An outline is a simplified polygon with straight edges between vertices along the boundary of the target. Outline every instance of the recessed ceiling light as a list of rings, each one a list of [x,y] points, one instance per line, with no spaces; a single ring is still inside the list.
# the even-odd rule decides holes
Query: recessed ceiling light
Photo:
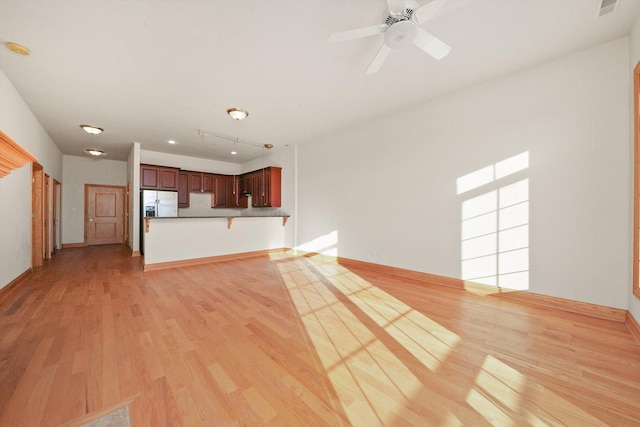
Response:
[[[8,49],[15,53],[26,56],[30,55],[30,50],[26,47],[17,43],[9,42],[8,42],[4,44]]]
[[[85,149],[84,152],[90,155],[95,157],[99,157],[104,155],[107,154],[103,151],[99,149],[93,148],[88,148],[90,149]]]
[[[168,143],[170,144],[174,144],[177,142],[174,140],[169,140]]]
[[[228,110],[227,108],[227,112],[233,119],[237,120],[241,120],[247,117],[249,114],[246,110],[242,109],[234,108],[229,108]]]
[[[90,125],[88,125],[84,124],[79,126],[86,132],[90,134],[95,135],[102,133],[104,130],[102,128]]]
[[[237,155],[237,152],[235,151],[231,151],[232,156],[233,155]]]

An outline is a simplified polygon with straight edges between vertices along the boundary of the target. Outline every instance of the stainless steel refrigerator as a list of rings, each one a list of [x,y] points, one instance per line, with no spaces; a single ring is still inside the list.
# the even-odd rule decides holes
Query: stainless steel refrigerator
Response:
[[[141,215],[140,238],[139,242],[141,255],[144,255],[144,246],[145,242],[144,237],[144,231],[145,227],[144,220],[145,217],[178,217],[178,209],[177,192],[168,191],[146,190],[142,190],[140,195],[141,199]]]
[[[141,192],[141,211],[143,217],[178,217],[178,196],[177,192],[169,191],[143,190]]]

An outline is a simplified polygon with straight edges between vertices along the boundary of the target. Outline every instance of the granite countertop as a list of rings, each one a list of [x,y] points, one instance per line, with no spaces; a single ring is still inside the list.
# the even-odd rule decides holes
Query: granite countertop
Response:
[[[189,216],[167,217],[143,217],[146,219],[154,220],[158,219],[163,220],[186,219],[198,219],[221,218],[271,218],[269,217],[278,218],[288,218],[291,216],[288,214],[271,214],[267,215],[263,214],[261,215],[223,215],[201,216]]]

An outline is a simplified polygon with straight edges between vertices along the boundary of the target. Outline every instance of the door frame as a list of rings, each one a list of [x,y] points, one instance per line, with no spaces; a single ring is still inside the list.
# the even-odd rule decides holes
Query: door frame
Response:
[[[43,228],[43,199],[44,171],[43,166],[36,162],[32,162],[32,225],[31,229],[32,233],[31,239],[32,243],[32,267],[38,267],[43,265],[44,255]]]
[[[86,184],[85,182],[84,187],[84,246],[88,246],[87,241],[87,229],[89,221],[88,220],[88,194],[89,188],[93,187],[104,188],[114,188],[119,189],[123,191],[123,207],[122,222],[123,231],[122,236],[123,240],[119,244],[124,243],[124,238],[125,234],[124,227],[126,224],[125,207],[126,203],[124,201],[126,197],[126,186],[113,185],[101,184]]]
[[[123,236],[125,244],[130,248],[129,240],[130,236],[130,218],[129,214],[130,198],[130,183],[128,182],[125,189],[124,210],[124,219],[125,225],[123,232],[124,236]]]
[[[43,221],[44,245],[44,259],[51,259],[51,217],[52,217],[50,209],[51,209],[51,177],[46,173],[44,173],[44,181],[43,204],[43,208],[44,216]]]

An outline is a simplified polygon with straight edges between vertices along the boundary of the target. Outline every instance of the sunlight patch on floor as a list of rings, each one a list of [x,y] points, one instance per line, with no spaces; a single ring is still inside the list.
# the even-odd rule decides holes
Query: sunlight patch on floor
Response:
[[[493,425],[508,426],[520,425],[517,420],[525,418],[530,424],[536,426],[559,425],[584,425],[585,420],[589,420],[589,425],[602,425],[601,421],[542,386],[533,382],[520,372],[491,355],[487,355],[479,372],[476,377],[475,386],[470,389],[465,401]]]
[[[427,368],[435,370],[461,338],[344,268],[334,263],[308,265],[309,261],[299,259],[279,264],[280,273],[319,357],[351,422],[355,425],[377,425],[401,422],[411,425],[421,425],[433,402],[415,400],[415,395],[426,386],[393,352],[395,346],[409,352]],[[447,409],[439,408],[440,413],[446,416],[451,425],[461,424],[454,414]]]
[[[335,265],[335,271],[327,273],[326,278],[359,308],[432,371],[436,371],[442,360],[444,360],[460,341],[458,336],[422,314],[342,266]],[[317,268],[322,269],[324,265]]]

